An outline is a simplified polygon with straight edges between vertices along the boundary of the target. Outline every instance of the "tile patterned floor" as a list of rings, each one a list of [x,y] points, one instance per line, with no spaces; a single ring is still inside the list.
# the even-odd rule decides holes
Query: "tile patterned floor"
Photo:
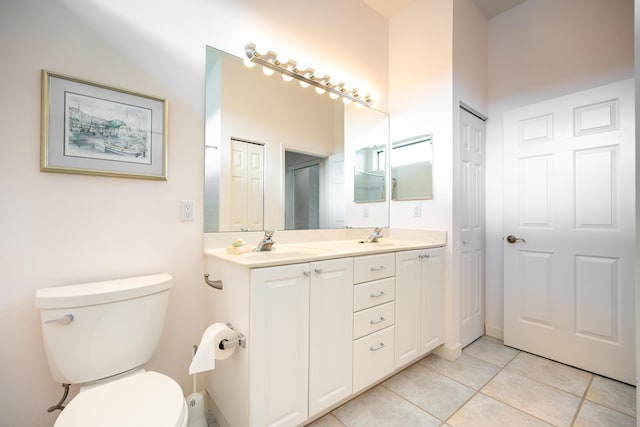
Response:
[[[314,422],[309,427],[390,427],[437,426],[448,427],[467,426],[472,427],[529,426],[619,427],[636,426],[636,391],[634,387],[504,346],[500,341],[485,336],[465,348],[461,357],[452,363],[436,355],[430,355],[363,394]]]

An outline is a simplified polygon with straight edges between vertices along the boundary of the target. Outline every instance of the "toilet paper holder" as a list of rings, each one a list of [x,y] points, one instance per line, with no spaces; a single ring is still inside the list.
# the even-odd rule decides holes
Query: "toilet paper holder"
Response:
[[[218,345],[219,349],[223,350],[237,346],[244,348],[246,348],[246,335],[240,333],[235,335],[237,337],[230,340],[224,338]],[[226,324],[229,329],[234,330],[233,325],[229,323]]]

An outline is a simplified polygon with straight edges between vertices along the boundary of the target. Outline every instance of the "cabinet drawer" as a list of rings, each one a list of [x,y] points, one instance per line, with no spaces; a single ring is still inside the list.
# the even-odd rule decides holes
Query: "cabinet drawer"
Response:
[[[353,316],[353,339],[357,339],[366,335],[377,331],[392,325],[394,324],[395,314],[395,302],[390,302],[385,304],[381,305],[357,312]]]
[[[389,278],[361,284],[354,286],[354,312],[392,301],[395,299],[395,278]]]
[[[354,260],[354,283],[359,283],[395,276],[395,255],[392,253],[387,253],[385,254],[381,254],[357,257]]]
[[[394,368],[394,325],[354,341],[353,347],[353,388],[354,393],[358,391],[391,373]]]

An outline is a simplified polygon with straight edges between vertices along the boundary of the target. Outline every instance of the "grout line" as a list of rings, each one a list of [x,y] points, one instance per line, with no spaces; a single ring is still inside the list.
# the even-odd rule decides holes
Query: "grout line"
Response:
[[[595,374],[592,374],[588,384],[583,393],[581,397],[581,400],[577,408],[573,418],[570,425],[572,426],[574,425],[581,410],[584,402],[586,400],[586,396],[595,378]]]

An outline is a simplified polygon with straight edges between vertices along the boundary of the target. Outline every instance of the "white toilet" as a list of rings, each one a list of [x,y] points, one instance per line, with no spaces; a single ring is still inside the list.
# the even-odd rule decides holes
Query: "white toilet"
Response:
[[[40,309],[44,344],[51,373],[56,381],[65,384],[80,384],[80,391],[59,415],[54,427],[126,427],[183,427],[187,425],[188,409],[181,388],[174,380],[160,373],[144,370],[143,365],[150,360],[158,342],[164,323],[172,279],[167,273],[109,281],[41,289],[36,292],[36,307]]]

